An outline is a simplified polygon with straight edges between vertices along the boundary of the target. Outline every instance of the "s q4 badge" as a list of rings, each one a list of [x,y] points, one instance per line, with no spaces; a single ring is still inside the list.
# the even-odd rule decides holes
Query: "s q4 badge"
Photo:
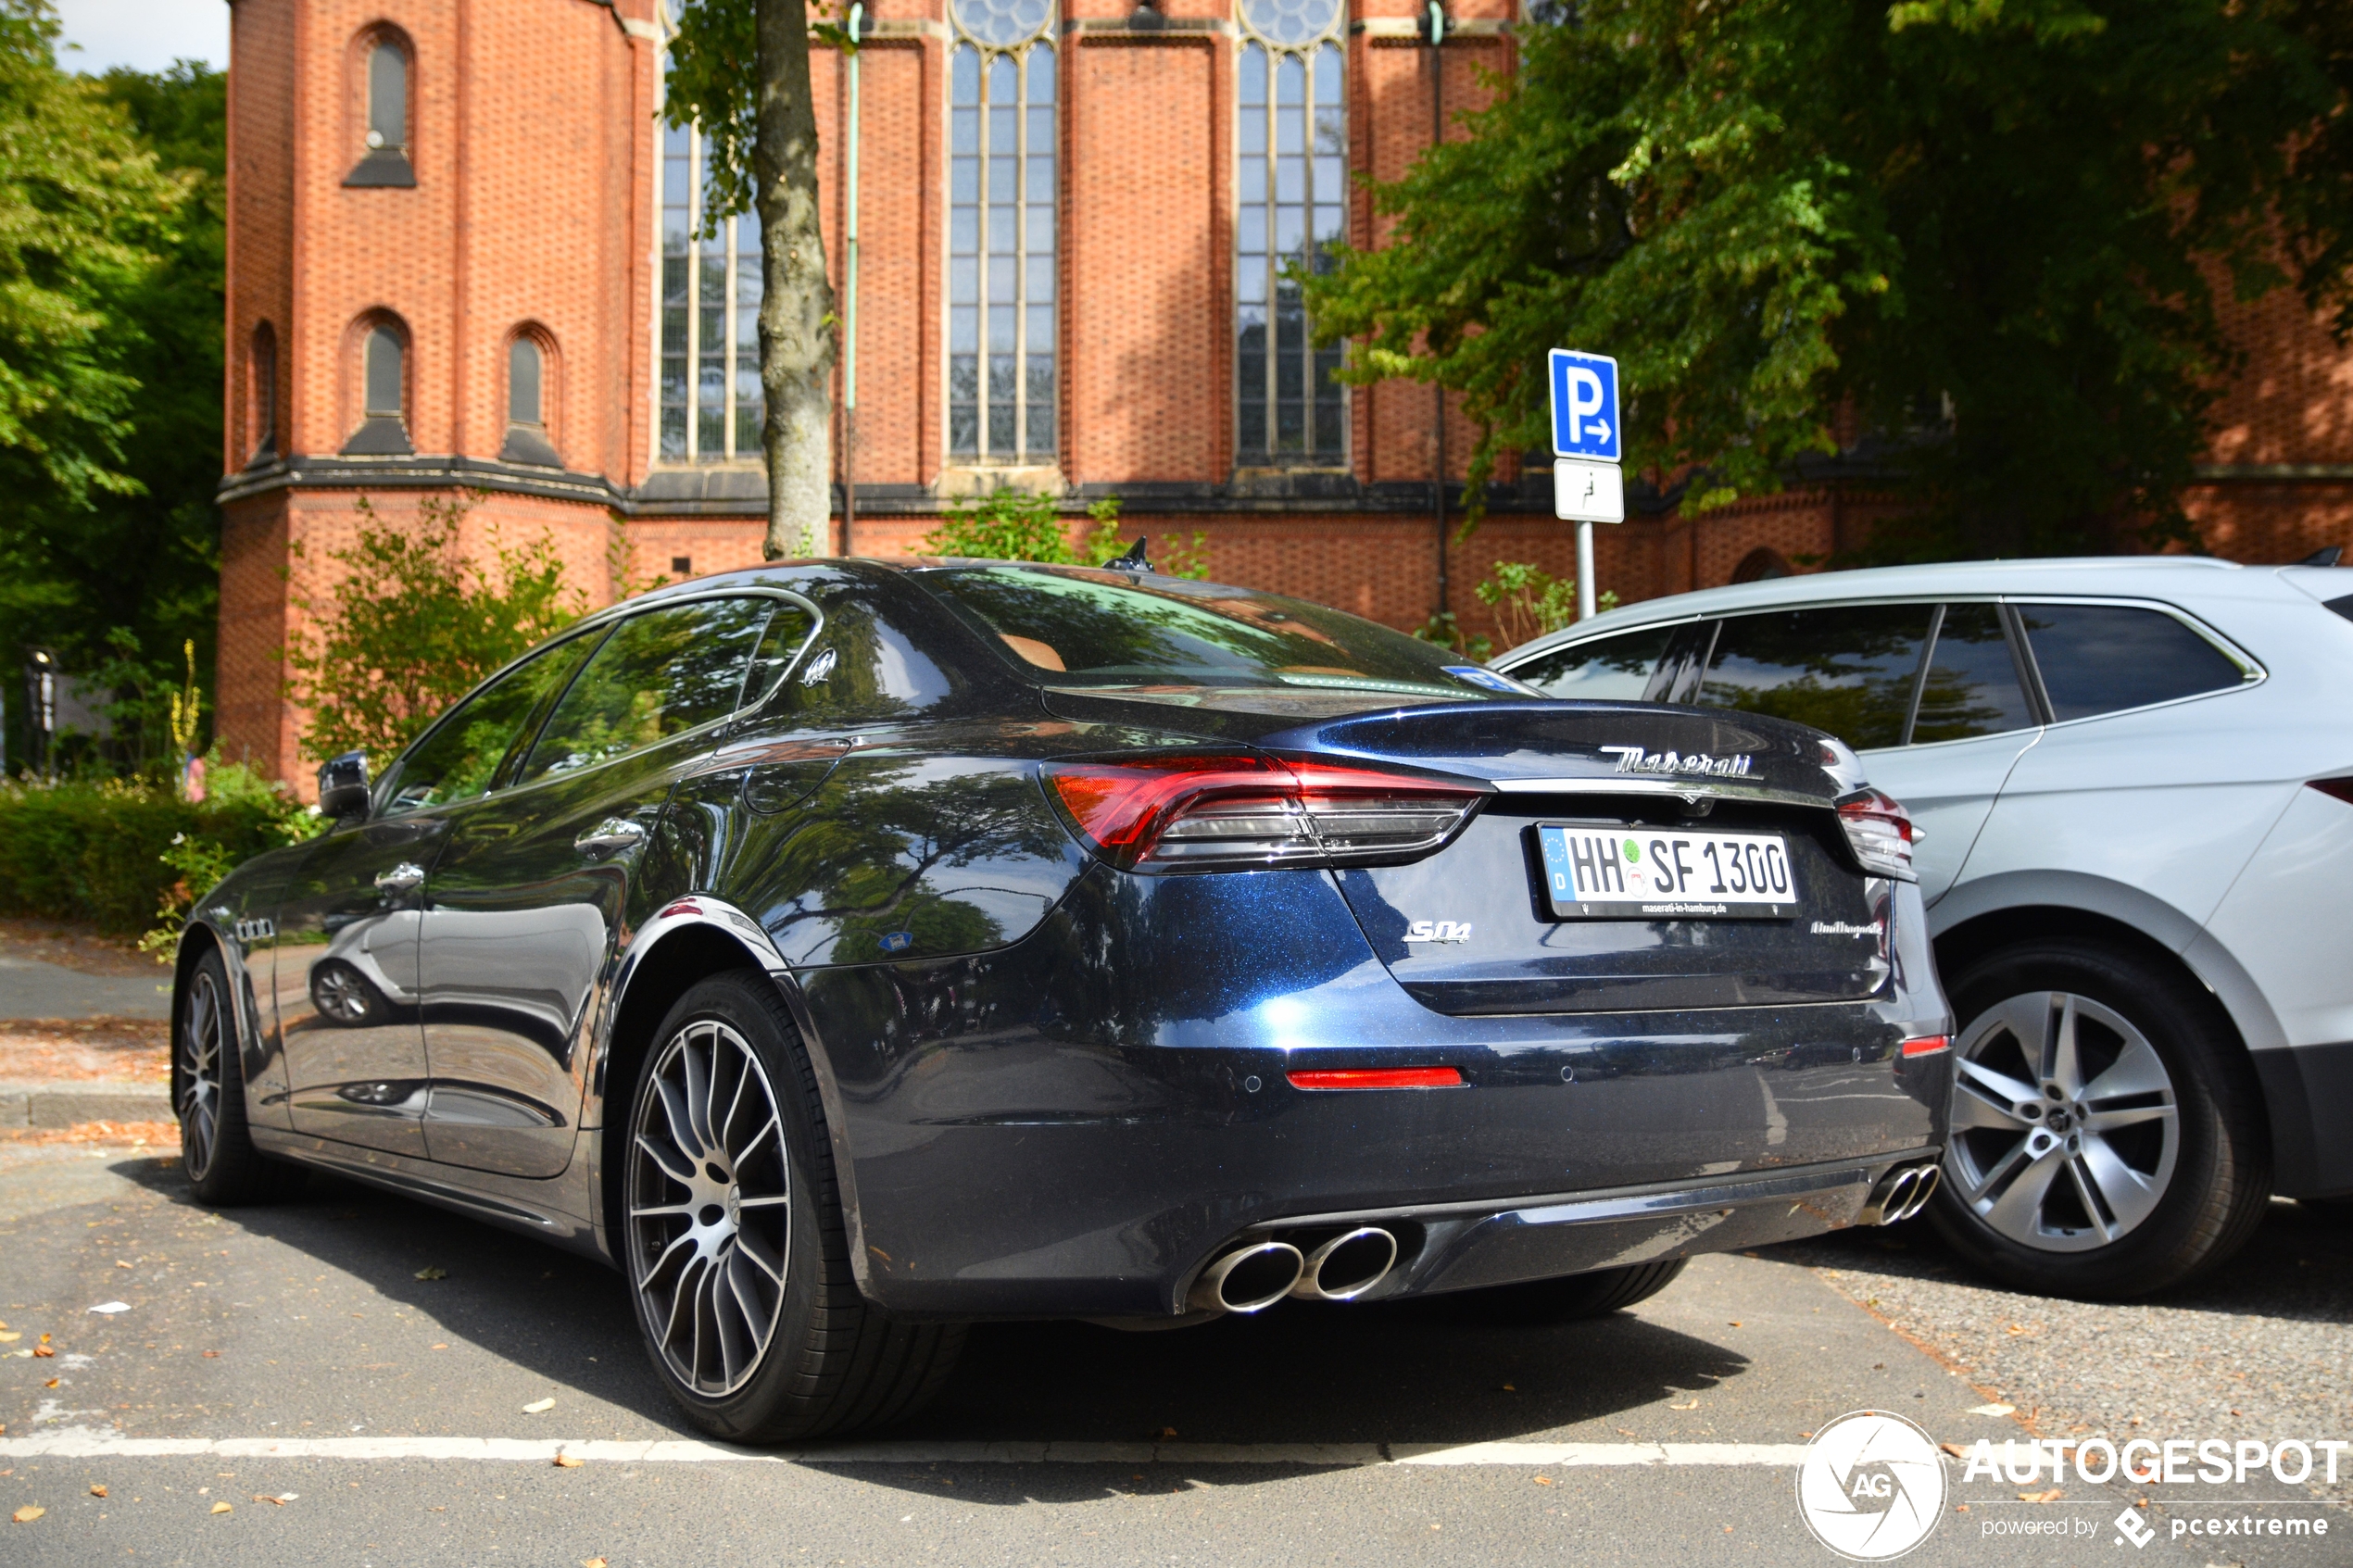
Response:
[[[1406,942],[1462,943],[1470,940],[1472,930],[1471,922],[1422,921],[1412,922],[1403,936]]]

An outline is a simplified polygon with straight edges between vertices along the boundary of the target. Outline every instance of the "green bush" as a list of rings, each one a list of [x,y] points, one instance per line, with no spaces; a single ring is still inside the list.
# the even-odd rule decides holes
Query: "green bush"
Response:
[[[208,888],[187,886],[191,872],[201,881],[266,850],[308,835],[303,809],[283,793],[249,787],[235,768],[215,768],[215,793],[202,805],[183,801],[170,792],[127,782],[0,784],[0,913],[82,922],[113,934],[131,935],[156,925],[159,914],[183,910]]]

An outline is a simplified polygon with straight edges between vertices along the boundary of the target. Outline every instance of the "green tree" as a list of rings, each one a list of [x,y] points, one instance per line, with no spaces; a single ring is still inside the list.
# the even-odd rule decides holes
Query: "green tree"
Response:
[[[192,209],[202,208],[202,174],[163,169],[104,85],[64,73],[55,62],[56,21],[46,0],[0,0],[0,489],[10,500],[0,515],[0,614],[15,642],[51,642],[69,659],[104,657],[109,625],[138,622],[146,582],[170,552],[113,525],[134,498],[152,504],[142,369],[182,345],[151,341],[147,330],[168,312],[153,297],[191,240],[183,231]],[[190,333],[212,336],[208,383],[218,428],[220,307],[216,276],[208,302],[201,297]],[[179,625],[150,639],[158,659],[176,650]],[[155,440],[167,443],[182,433],[163,419]],[[203,458],[217,458],[217,433]]]
[[[831,489],[830,434],[836,320],[819,220],[818,143],[808,63],[812,28],[808,0],[686,0],[672,44],[663,116],[674,127],[698,126],[710,139],[710,195],[704,217],[707,233],[734,214],[756,210],[761,225],[763,295],[758,316],[765,412],[762,439],[769,481],[769,525],[764,546],[768,558],[822,553],[828,541]],[[837,26],[822,22],[814,30],[823,42],[855,47]]]
[[[2176,496],[2207,439],[2213,403],[2237,365],[2219,308],[2288,283],[2353,330],[2353,7],[2323,0],[1576,0],[1561,21],[1524,31],[1518,70],[1467,129],[1375,197],[1396,222],[1390,243],[1304,282],[1319,337],[1354,339],[1354,380],[1407,376],[1459,389],[1482,429],[1474,471],[1544,441],[1543,350],[1571,345],[1617,354],[1629,395],[1623,413],[1629,465],[1688,481],[1687,512],[1780,486],[1801,458],[1831,451],[1841,413],[1858,417],[1880,469],[1914,504],[1880,555],[2047,552],[2188,533]]]
[[[296,548],[294,602],[309,626],[286,649],[287,696],[308,713],[301,743],[306,754],[321,760],[347,750],[365,750],[379,767],[451,703],[504,665],[580,617],[586,601],[564,583],[563,567],[547,537],[513,549],[492,538],[495,568],[477,565],[460,550],[460,526],[472,502],[426,497],[413,522],[386,523],[362,495],[358,536],[351,547],[329,552],[334,579],[322,595],[302,581],[305,563]]]

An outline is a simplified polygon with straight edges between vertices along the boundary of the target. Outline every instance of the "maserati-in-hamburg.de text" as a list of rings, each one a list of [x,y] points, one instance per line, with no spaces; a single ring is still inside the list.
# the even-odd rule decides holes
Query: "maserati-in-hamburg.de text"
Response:
[[[972,1320],[1075,1317],[1140,1329],[1305,1302],[1370,1304],[1439,1296],[1528,1320],[1595,1316],[1662,1289],[1692,1256],[1902,1217],[1928,1200],[1944,1141],[1951,1056],[1902,813],[1838,741],[1780,720],[1683,707],[1554,701],[1430,644],[1296,599],[1153,574],[1139,548],[1103,570],[956,560],[785,562],[663,589],[589,617],[484,683],[384,767],[350,755],[321,770],[325,834],[245,864],[199,902],[177,959],[174,1083],[190,1180],[208,1202],[257,1201],[319,1166],[607,1259],[623,1273],[656,1368],[694,1422],[736,1440],[786,1440],[896,1419],[940,1385]]]

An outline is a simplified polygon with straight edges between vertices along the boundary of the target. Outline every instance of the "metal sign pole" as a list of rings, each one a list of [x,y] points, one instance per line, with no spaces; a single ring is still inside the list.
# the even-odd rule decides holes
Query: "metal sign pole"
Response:
[[[1594,550],[1594,524],[1591,519],[1580,519],[1577,524],[1577,553],[1578,618],[1579,621],[1592,619],[1596,612]]]

